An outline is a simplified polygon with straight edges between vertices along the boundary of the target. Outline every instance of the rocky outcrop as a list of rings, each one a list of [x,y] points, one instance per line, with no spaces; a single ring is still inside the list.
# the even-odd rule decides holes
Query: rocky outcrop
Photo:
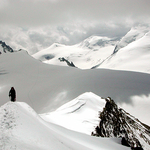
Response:
[[[0,46],[2,47],[3,51],[0,51],[0,53],[4,52],[5,53],[10,52],[14,52],[14,51],[10,46],[6,45],[6,43],[2,41],[0,41]]]
[[[63,61],[64,62],[65,61],[66,62],[68,66],[72,67],[76,67],[73,62],[69,62],[68,60],[63,57],[58,59],[62,62]]]
[[[129,146],[133,149],[142,149],[146,150],[150,149],[150,127],[142,123],[137,119],[122,109],[118,107],[114,101],[109,97],[106,100],[106,104],[103,110],[100,114],[99,119],[100,117],[100,121],[99,126],[96,127],[95,132],[92,132],[92,135],[96,136],[107,137],[115,137],[122,138],[122,144],[128,146]]]

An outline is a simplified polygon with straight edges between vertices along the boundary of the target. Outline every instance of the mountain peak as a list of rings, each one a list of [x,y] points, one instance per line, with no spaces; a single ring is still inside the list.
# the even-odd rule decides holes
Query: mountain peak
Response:
[[[107,37],[97,36],[90,36],[90,37],[86,39],[78,45],[81,46],[79,47],[93,49],[93,47],[97,46],[100,47],[104,47],[108,45],[115,45],[116,41],[113,39]]]
[[[53,112],[42,114],[42,118],[43,118],[48,121],[50,120],[52,122],[64,127],[72,130],[90,135],[91,131],[95,129],[93,128],[99,123],[99,119],[98,117],[99,111],[102,111],[104,106],[105,106],[105,100],[91,92],[87,92],[82,94],[81,95],[67,103],[63,105]]]

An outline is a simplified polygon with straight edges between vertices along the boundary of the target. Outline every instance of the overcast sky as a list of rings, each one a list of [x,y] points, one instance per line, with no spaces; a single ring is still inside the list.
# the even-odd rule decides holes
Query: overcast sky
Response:
[[[18,49],[21,44],[23,48],[29,48],[37,47],[37,49],[43,48],[49,46],[54,42],[57,42],[67,44],[74,44],[79,42],[89,36],[94,35],[99,35],[113,37],[120,37],[124,35],[132,26],[142,23],[149,24],[150,20],[150,0],[0,0],[0,40],[3,40],[11,44]]]

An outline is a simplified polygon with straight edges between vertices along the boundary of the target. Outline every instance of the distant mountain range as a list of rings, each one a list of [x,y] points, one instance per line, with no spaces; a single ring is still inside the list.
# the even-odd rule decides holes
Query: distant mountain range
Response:
[[[103,63],[96,66],[96,68],[104,68],[120,70],[139,71],[141,72],[150,73],[150,60],[149,62],[150,54],[150,28],[148,27],[139,26],[139,27],[132,28],[121,40],[117,43],[113,52]]]
[[[149,62],[150,54],[150,28],[149,26],[139,25],[139,26],[131,28],[131,29],[125,36],[120,39],[116,38],[112,38],[97,36],[92,36],[86,39],[80,43],[75,45],[69,46],[57,43],[52,44],[51,46],[32,55],[35,58],[45,63],[56,65],[76,67],[82,69],[96,69],[103,68],[117,70],[135,71],[139,72],[150,73],[150,60]],[[3,41],[0,41],[0,53],[13,52],[14,50]]]
[[[70,46],[63,45],[61,44],[55,43],[49,47],[36,53],[37,54],[31,55],[35,58],[40,60],[45,63],[57,65],[65,66],[68,64],[65,62],[60,61],[60,58],[64,58],[66,60],[71,63],[72,62],[77,68],[84,69],[95,69],[103,68],[119,70],[126,70],[142,72],[149,73],[150,71],[150,60],[149,62],[150,54],[150,27],[146,26],[136,26],[138,27],[133,27],[120,41],[116,38],[111,38],[96,36],[92,36],[86,39],[82,42],[78,44]]]
[[[110,56],[113,51],[115,47],[116,39],[112,39],[105,37],[96,36],[92,36],[86,39],[82,42],[78,44],[70,46],[63,45],[61,44],[55,43],[49,47],[33,55],[32,56],[37,59],[41,60],[42,62],[50,64],[63,66],[67,66],[67,63],[62,63],[64,62],[60,61],[60,58],[64,58],[68,61],[73,63],[77,68],[84,69],[89,69],[98,64],[103,62],[108,56]]]

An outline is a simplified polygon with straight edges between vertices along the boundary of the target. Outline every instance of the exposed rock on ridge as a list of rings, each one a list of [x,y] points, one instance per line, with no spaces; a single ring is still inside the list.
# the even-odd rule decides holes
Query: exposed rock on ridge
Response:
[[[106,104],[102,112],[101,112],[99,117],[101,120],[99,124],[100,125],[96,127],[95,132],[96,133],[92,132],[92,135],[104,137],[121,137],[122,139],[122,144],[128,146],[129,146],[133,149],[141,149],[148,150],[150,147],[150,127],[140,122],[140,121],[129,114],[122,109],[118,108],[118,107],[113,100],[110,97],[106,99]]]
[[[59,58],[59,60],[64,62],[65,61],[66,62],[68,66],[72,67],[76,67],[73,62],[69,62],[68,60],[63,57],[61,58]]]
[[[2,52],[1,50],[0,53],[4,52],[5,53],[10,52],[14,52],[14,50],[4,42],[2,41],[0,41],[0,44],[2,48]]]

